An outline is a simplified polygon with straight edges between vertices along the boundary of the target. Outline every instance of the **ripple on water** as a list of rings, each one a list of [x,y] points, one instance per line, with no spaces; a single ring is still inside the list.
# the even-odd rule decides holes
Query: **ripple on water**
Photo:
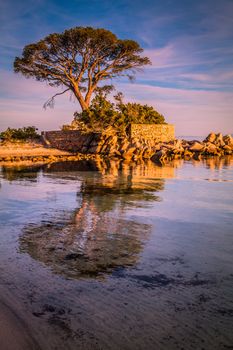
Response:
[[[202,162],[190,162],[176,161],[161,167],[150,162],[139,164],[128,164],[120,162],[67,162],[29,169],[1,168],[1,207],[4,211],[0,236],[1,243],[0,250],[1,282],[20,306],[17,311],[27,324],[43,349],[97,349],[130,350],[159,349],[163,350],[184,349],[196,349],[215,350],[231,348],[233,343],[232,333],[233,321],[232,303],[233,281],[232,261],[233,245],[232,229],[233,219],[230,211],[233,205],[231,192],[232,176],[232,160],[228,157],[224,159],[209,159]]]

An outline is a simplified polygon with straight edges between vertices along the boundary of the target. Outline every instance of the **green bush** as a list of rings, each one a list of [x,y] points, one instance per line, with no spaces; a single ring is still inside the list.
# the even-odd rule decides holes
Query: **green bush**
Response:
[[[144,124],[165,124],[164,116],[158,113],[153,107],[146,105],[142,105],[138,103],[123,103],[123,95],[119,92],[114,98],[114,102],[110,102],[106,97],[106,94],[100,89],[93,99],[89,108],[80,113],[76,112],[74,120],[71,125],[71,129],[79,128],[85,132],[92,131],[101,131],[105,129],[110,125],[119,131],[125,133],[128,127],[131,123]]]
[[[0,133],[0,139],[3,141],[11,141],[9,142],[18,141],[23,141],[35,139],[38,139],[40,136],[37,132],[38,129],[33,126],[27,126],[29,127],[24,127],[16,129],[8,127],[6,130]]]

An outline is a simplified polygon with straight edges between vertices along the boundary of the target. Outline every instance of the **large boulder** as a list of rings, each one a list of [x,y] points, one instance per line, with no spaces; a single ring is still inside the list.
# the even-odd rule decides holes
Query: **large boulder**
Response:
[[[223,135],[221,133],[217,133],[219,134],[216,134],[216,138],[215,139],[214,144],[219,147],[223,147],[225,144],[224,140],[223,139]]]
[[[200,152],[204,150],[204,145],[202,143],[198,142],[194,142],[191,146],[188,147],[189,151],[198,152]]]
[[[160,162],[166,159],[168,154],[168,151],[164,150],[166,149],[161,149],[161,150],[156,152],[151,158],[152,161],[156,162]]]
[[[206,137],[207,138],[203,141],[205,142],[209,142],[213,143],[214,142],[216,138],[216,134],[212,132]]]
[[[233,146],[233,138],[229,133],[227,136],[226,134],[223,138],[223,142],[224,140],[225,145],[230,146],[230,147]]]
[[[210,154],[213,155],[218,154],[218,150],[219,151],[216,145],[210,142],[207,142],[205,148],[205,152],[206,154]]]

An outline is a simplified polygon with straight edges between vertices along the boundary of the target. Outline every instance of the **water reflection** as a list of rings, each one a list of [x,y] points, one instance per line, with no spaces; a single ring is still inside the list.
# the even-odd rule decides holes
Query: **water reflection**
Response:
[[[158,191],[163,191],[165,181],[161,176],[174,177],[174,168],[161,168],[150,162],[146,164],[124,164],[120,162],[105,162],[101,161],[96,163],[83,163],[85,172],[81,172],[80,163],[76,165],[79,171],[79,177],[82,181],[81,189],[77,194],[77,201],[81,206],[72,212],[57,214],[49,221],[27,225],[20,239],[20,251],[29,254],[35,259],[41,261],[51,268],[53,272],[61,274],[68,278],[92,277],[90,276],[100,277],[116,268],[130,266],[137,264],[138,260],[151,231],[151,225],[129,220],[125,214],[126,210],[140,206],[145,207],[152,201],[159,201]],[[75,165],[58,163],[60,164],[52,164],[50,168],[44,169],[44,173],[50,173],[54,176],[65,178],[65,168],[74,170]],[[99,171],[87,172],[88,167]]]
[[[192,159],[191,162],[193,166],[198,167],[203,167],[203,164],[207,169],[214,170],[220,170],[225,167],[229,167],[233,166],[233,155],[226,155],[223,157],[213,157],[215,156],[208,157],[198,160]]]
[[[144,245],[150,235],[151,229],[150,225],[129,220],[125,212],[137,208],[145,208],[156,201],[160,201],[159,192],[164,190],[165,179],[175,177],[175,169],[182,166],[184,160],[176,160],[169,164],[161,166],[157,165],[150,161],[138,163],[127,163],[120,161],[104,161],[100,159],[96,161],[87,161],[56,163],[19,171],[12,168],[2,168],[2,176],[11,181],[19,179],[30,180],[35,178],[39,171],[53,179],[61,179],[69,187],[69,181],[78,179],[81,186],[76,195],[77,207],[73,211],[59,212],[54,207],[54,214],[49,220],[27,225],[20,239],[20,251],[29,254],[35,259],[44,263],[55,272],[70,278],[75,278],[95,276],[102,276],[116,268],[130,266],[137,264]],[[212,169],[219,168],[232,164],[232,157],[225,157],[224,159],[214,158],[203,160],[205,166]]]
[[[174,169],[182,167],[185,161],[182,159],[177,159],[162,165],[156,164],[150,161],[142,161],[138,164],[134,163],[129,163],[119,160],[106,160],[98,159],[96,160],[85,160],[75,161],[59,162],[47,164],[41,164],[25,165],[23,162],[18,164],[12,163],[12,165],[2,165],[0,168],[0,176],[5,179],[11,182],[20,180],[33,181],[37,181],[39,172],[48,173],[54,173],[83,172],[98,171],[103,175],[109,175],[118,176],[119,172],[126,175],[130,170],[134,177],[134,178],[142,176],[146,181],[151,178],[170,178],[174,177]],[[202,167],[203,165],[210,170],[221,169],[225,167],[233,166],[233,155],[229,155],[222,157],[210,157],[197,160],[190,160],[189,162],[196,167]]]
[[[36,183],[27,180],[29,169],[21,170],[19,180],[16,170],[10,178],[6,170],[4,174],[11,182],[2,180],[1,199],[2,217],[0,254],[1,260],[1,285],[7,289],[3,296],[13,293],[12,306],[15,314],[26,323],[41,348],[58,349],[177,349],[217,349],[230,348],[232,344],[232,211],[232,168],[225,166],[225,161],[207,159],[205,165],[201,162],[176,161],[161,167],[149,162],[140,164],[98,162],[56,163],[38,170]],[[208,183],[206,179],[228,180],[223,183]],[[107,277],[107,283],[101,283],[98,279]],[[163,180],[175,176],[175,180]],[[222,170],[216,171],[215,166]]]
[[[18,166],[12,165],[14,166],[3,166],[1,167],[1,171],[0,173],[2,178],[3,178],[10,182],[16,181],[20,181],[24,180],[27,181],[36,182],[39,172],[45,167],[41,165],[25,166],[20,165]]]

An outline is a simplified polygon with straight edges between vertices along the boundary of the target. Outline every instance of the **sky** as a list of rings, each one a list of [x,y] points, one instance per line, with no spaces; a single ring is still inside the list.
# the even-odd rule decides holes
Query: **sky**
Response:
[[[117,90],[123,92],[125,100],[151,105],[165,116],[167,122],[175,125],[177,136],[186,135],[204,136],[211,132],[233,133],[233,0],[142,0],[68,0],[0,0],[0,132],[8,127],[36,126],[41,130],[58,129],[63,125],[71,122],[74,112],[80,109],[78,103],[68,94],[57,97],[54,109],[43,109],[44,102],[58,91],[54,88],[48,87],[45,83],[26,78],[13,72],[13,64],[15,56],[20,56],[25,45],[36,42],[51,33],[60,32],[76,26],[89,26],[111,30],[120,38],[136,40],[144,50],[144,54],[151,59],[153,65],[145,67],[142,72],[138,73],[134,82],[118,79],[114,84]]]

